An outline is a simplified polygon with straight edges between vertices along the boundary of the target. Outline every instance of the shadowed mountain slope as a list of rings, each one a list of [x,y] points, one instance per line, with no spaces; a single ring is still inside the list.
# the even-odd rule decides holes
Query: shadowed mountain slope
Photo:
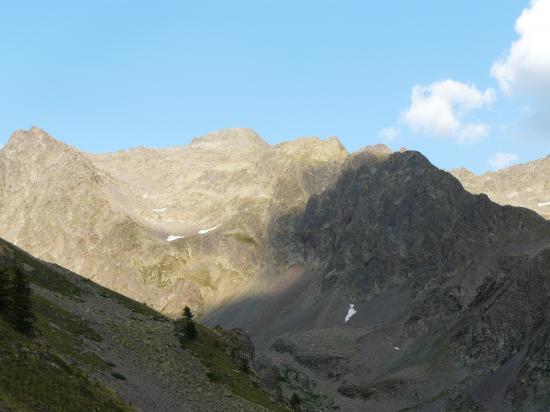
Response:
[[[382,155],[363,152],[349,156],[335,184],[322,193],[311,197],[304,211],[278,220],[270,230],[272,255],[280,257],[250,288],[258,298],[238,300],[207,315],[207,321],[246,328],[272,357],[280,356],[281,363],[309,377],[321,391],[338,392],[337,401],[344,409],[398,410],[404,408],[423,410],[513,410],[544,410],[550,403],[545,387],[550,383],[550,366],[546,352],[550,322],[550,224],[528,209],[498,206],[485,196],[468,194],[453,176],[434,167],[418,152],[407,152]]]

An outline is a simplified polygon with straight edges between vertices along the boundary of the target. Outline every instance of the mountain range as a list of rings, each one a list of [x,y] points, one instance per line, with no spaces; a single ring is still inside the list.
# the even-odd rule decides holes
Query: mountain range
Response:
[[[545,219],[550,199],[545,198],[547,158],[478,177],[464,168],[447,172],[434,167],[421,153],[403,149],[397,153],[380,144],[349,154],[337,139],[302,138],[272,146],[250,129],[224,129],[196,139],[188,146],[163,149],[139,148],[107,154],[87,154],[58,141],[39,128],[15,132],[0,153],[0,237],[44,261],[53,262],[107,288],[145,304],[169,317],[177,318],[187,304],[205,325],[237,330],[251,337],[256,351],[251,368],[266,391],[299,395],[304,410],[545,410],[550,404],[550,269],[550,225]],[[140,328],[141,320],[122,312],[109,321]],[[68,305],[79,317],[84,309]],[[123,399],[137,399],[120,389]],[[91,309],[104,305],[94,301]]]

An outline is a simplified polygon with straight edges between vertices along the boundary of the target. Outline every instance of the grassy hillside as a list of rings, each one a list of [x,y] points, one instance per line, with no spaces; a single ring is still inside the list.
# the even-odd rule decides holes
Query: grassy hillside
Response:
[[[16,411],[57,410],[75,411],[88,410],[129,411],[134,410],[114,391],[90,378],[80,365],[105,369],[109,367],[107,363],[94,354],[84,350],[82,342],[86,339],[97,342],[103,338],[91,328],[88,323],[41,296],[31,292],[30,309],[34,317],[32,329],[27,333],[21,333],[13,323],[12,316],[13,297],[9,296],[10,303],[0,307],[0,404],[3,409]],[[0,288],[9,295],[13,295],[12,276],[19,268],[27,279],[31,278],[41,284],[47,285],[53,291],[70,295],[74,299],[80,298],[80,289],[54,275],[54,270],[7,243],[0,240],[0,269],[4,275]]]
[[[174,332],[174,322],[142,304],[99,286],[94,283],[60,267],[37,260],[14,246],[0,239],[0,268],[15,267],[22,269],[32,286],[32,310],[35,315],[34,331],[30,337],[20,333],[4,318],[0,320],[0,410],[32,411],[43,410],[92,411],[96,410],[123,411],[134,410],[132,405],[144,410],[265,410],[285,410],[261,388],[253,375],[241,371],[227,352],[229,341],[220,338],[220,332],[198,325],[199,337],[191,343],[182,342]],[[230,344],[235,348],[238,342]]]
[[[0,403],[5,409],[19,411],[51,410],[78,411],[86,410],[91,411],[129,411],[134,410],[113,391],[90,379],[78,368],[69,364],[63,357],[66,347],[64,342],[59,346],[45,338],[30,339],[17,332],[6,321],[0,320]],[[38,330],[46,332],[46,328],[41,324]],[[47,330],[48,336],[52,330]]]

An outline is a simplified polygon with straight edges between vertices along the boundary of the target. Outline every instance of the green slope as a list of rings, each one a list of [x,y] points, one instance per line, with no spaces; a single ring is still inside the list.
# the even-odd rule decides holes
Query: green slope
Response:
[[[118,344],[123,352],[134,358],[127,358],[151,372],[147,377],[174,374],[174,370],[185,369],[192,374],[182,392],[198,392],[197,396],[190,394],[190,401],[181,405],[182,410],[192,410],[215,404],[220,398],[226,403],[220,406],[220,410],[286,410],[262,389],[257,377],[239,370],[239,366],[226,352],[229,346],[236,348],[237,342],[215,330],[199,325],[199,336],[192,344],[180,339],[185,349],[184,353],[175,338],[173,322],[146,306],[100,286],[65,269],[36,259],[14,246],[0,239],[0,267],[18,267],[24,271],[33,289],[31,297],[35,321],[34,325],[36,332],[32,338],[16,332],[6,320],[0,318],[0,410],[31,411],[39,410],[54,411],[124,411],[135,410],[119,396],[132,400],[131,394],[120,392],[128,378],[130,386],[139,386],[140,380],[124,371],[125,365],[112,363],[105,349]],[[171,347],[169,337],[175,340],[177,348]],[[163,357],[161,362],[155,356],[160,352]],[[89,309],[95,316],[85,316]],[[192,381],[201,381],[193,387]],[[217,389],[222,385],[227,389]]]

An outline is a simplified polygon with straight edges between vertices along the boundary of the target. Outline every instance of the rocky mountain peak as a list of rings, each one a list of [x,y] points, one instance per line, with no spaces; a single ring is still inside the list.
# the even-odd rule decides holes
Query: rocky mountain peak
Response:
[[[464,167],[459,167],[461,168],[456,168],[451,170],[450,173],[452,174],[460,180],[460,179],[465,178],[475,178],[475,173]]]
[[[321,139],[317,137],[301,137],[291,141],[281,143],[275,146],[275,149],[288,155],[317,161],[325,161],[345,158],[349,154],[338,138],[333,136],[326,139]]]
[[[23,130],[23,129],[15,131],[10,137],[5,147],[14,149],[19,148],[23,148],[27,149],[31,147],[46,147],[50,148],[57,146],[68,146],[57,140],[41,129],[33,125],[29,130]]]
[[[28,130],[16,130],[10,137],[7,143],[1,151],[11,160],[19,159],[28,163],[39,161],[40,160],[55,163],[70,159],[79,163],[88,163],[86,158],[79,150],[56,139],[40,128],[34,126]]]
[[[544,221],[530,211],[518,209],[503,209],[490,202],[486,196],[473,196],[463,190],[458,180],[450,174],[436,168],[421,153],[414,151],[396,152],[383,159],[364,151],[349,157],[335,186],[317,197],[311,197],[302,220],[304,227],[301,236],[305,241],[304,249],[309,259],[316,260],[332,256],[327,266],[330,270],[342,271],[350,280],[365,274],[366,285],[374,279],[366,275],[372,273],[382,274],[378,280],[377,288],[394,275],[402,281],[415,273],[416,279],[432,280],[429,276],[447,271],[450,266],[472,261],[478,252],[491,246],[530,237],[521,231],[522,225],[544,226]],[[424,254],[422,250],[430,250],[431,254]]]
[[[242,148],[268,148],[269,144],[262,139],[258,133],[251,129],[247,128],[228,128],[212,132],[200,137],[193,139],[190,146],[196,148],[204,148],[208,149],[219,148],[225,148],[229,149],[237,147]]]
[[[390,154],[392,153],[392,151],[387,145],[380,143],[377,144],[368,146],[363,149],[363,150],[375,153]]]

